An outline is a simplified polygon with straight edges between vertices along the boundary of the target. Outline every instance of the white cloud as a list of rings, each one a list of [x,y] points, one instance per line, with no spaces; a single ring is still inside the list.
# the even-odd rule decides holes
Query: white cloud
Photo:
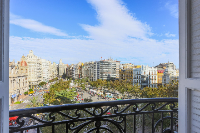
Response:
[[[19,16],[12,14],[10,16],[10,24],[12,24],[17,25],[30,30],[37,32],[46,33],[58,36],[68,36],[68,35],[60,30],[50,26],[45,25],[37,21],[30,19],[25,19]]]
[[[177,35],[175,34],[170,34],[169,32],[164,34],[166,35],[164,36],[169,37],[175,37]]]
[[[82,62],[92,61],[99,60],[101,56],[104,59],[111,57],[115,59],[126,58],[131,62],[137,64],[151,64],[153,61],[155,65],[161,62],[167,62],[168,59],[178,65],[178,40],[174,40],[168,39],[160,41],[157,41],[153,39],[144,40],[134,39],[128,39],[127,42],[116,42],[110,45],[110,42],[104,43],[100,41],[92,40],[70,39],[48,39],[50,38],[42,39],[26,37],[20,37],[10,36],[10,55],[11,59],[20,60],[20,58],[23,54],[26,55],[28,54],[29,50],[33,50],[35,55],[53,62],[57,62],[62,58],[64,63],[69,63],[67,64]],[[165,53],[166,57],[163,56]]]
[[[167,8],[170,12],[170,13],[173,17],[178,18],[178,4],[172,4],[169,2],[165,4],[165,8]]]
[[[10,36],[10,57],[14,58],[19,60],[22,55],[27,55],[29,50],[33,50],[36,55],[48,60],[52,61],[57,62],[62,58],[64,63],[69,63],[67,64],[82,62],[99,60],[102,56],[104,60],[105,59],[111,57],[115,59],[126,59],[130,63],[141,64],[145,64],[154,65],[158,64],[162,62],[168,62],[168,60],[178,65],[178,40],[166,39],[160,41],[149,38],[153,34],[151,31],[151,27],[147,24],[140,21],[134,16],[130,13],[126,7],[121,1],[117,0],[87,0],[94,8],[97,12],[97,18],[100,23],[94,26],[92,25],[82,24],[82,26],[89,34],[89,39],[74,38],[72,39],[50,39],[48,38],[42,39],[26,37],[22,37]],[[19,53],[21,54],[19,57]]]
[[[119,0],[99,0],[101,1],[95,0],[88,0],[89,3],[93,6],[97,13],[97,18],[101,24],[94,26],[83,24],[82,23],[82,27],[89,33],[91,38],[98,40],[123,40],[128,38],[126,37],[133,37],[143,39],[147,38],[150,35],[152,35],[151,31],[151,27],[147,24],[142,22],[132,15],[123,3]]]

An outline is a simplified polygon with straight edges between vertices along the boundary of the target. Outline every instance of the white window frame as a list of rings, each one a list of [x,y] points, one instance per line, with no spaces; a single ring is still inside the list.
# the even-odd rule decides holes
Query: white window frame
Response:
[[[0,38],[0,44],[2,47],[2,51],[0,52],[2,60],[0,63],[1,66],[2,64],[2,79],[0,82],[0,98],[2,102],[1,101],[0,110],[0,133],[8,133],[9,131],[9,0],[0,0],[0,18],[1,16],[0,23],[0,33],[1,31]]]

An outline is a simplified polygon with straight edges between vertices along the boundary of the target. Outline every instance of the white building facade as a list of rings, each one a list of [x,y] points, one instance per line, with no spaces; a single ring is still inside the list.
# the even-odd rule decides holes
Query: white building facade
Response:
[[[58,77],[58,72],[57,65],[54,61],[50,66],[50,79],[54,79],[54,78]]]
[[[30,88],[34,88],[35,87],[42,81],[43,81],[42,74],[42,65],[40,60],[41,58],[35,55],[34,55],[32,50],[30,50],[28,55],[24,58],[26,58],[26,61],[28,65],[28,80]]]
[[[66,76],[66,71],[67,65],[62,62],[62,59],[60,59],[58,66],[58,75],[60,78],[64,76],[65,74]]]
[[[28,65],[28,80],[30,88],[32,88],[32,89],[37,86],[40,82],[47,82],[52,79],[57,77],[58,73],[57,67],[56,63],[53,63],[53,64],[49,61],[45,59],[41,59],[41,58],[33,54],[33,53],[32,49],[30,52],[29,50],[29,54],[25,57],[25,59]]]
[[[142,64],[141,68],[134,68],[133,71],[133,85],[137,85],[137,84],[141,86],[141,88],[148,87],[157,87],[157,68],[147,66],[143,65]]]
[[[171,62],[168,62],[167,66],[166,64],[166,68],[163,74],[164,74],[162,78],[162,83],[163,85],[171,83],[169,82],[173,80],[178,80],[179,76],[178,72],[177,74],[178,70],[177,72],[175,65]]]

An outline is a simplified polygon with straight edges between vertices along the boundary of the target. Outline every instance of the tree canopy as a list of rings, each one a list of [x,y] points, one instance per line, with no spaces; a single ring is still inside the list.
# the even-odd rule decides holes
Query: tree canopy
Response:
[[[40,82],[39,85],[40,86],[46,85],[48,83],[44,82]]]
[[[44,97],[45,100],[44,101],[45,104],[52,104],[57,105],[62,104],[73,103],[74,96],[76,96],[76,92],[74,91],[77,91],[73,88],[71,89],[70,90],[69,85],[71,82],[71,80],[67,81],[59,80],[59,82],[54,84],[55,85],[51,85],[49,92],[50,93],[45,93],[43,97]]]

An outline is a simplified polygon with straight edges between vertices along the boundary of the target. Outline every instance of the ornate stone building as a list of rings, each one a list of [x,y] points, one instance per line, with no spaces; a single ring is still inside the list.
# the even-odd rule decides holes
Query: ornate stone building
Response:
[[[25,60],[25,56],[22,56],[21,61],[20,61],[16,64],[15,65],[15,61],[9,63],[9,104],[13,103],[19,100],[20,95],[24,95],[24,92],[28,91],[29,87],[28,82],[28,66],[26,61]]]
[[[28,55],[24,58],[26,58],[26,61],[28,65],[28,80],[30,88],[34,88],[35,87],[43,80],[42,75],[42,64],[40,60],[41,58],[35,55],[34,55],[32,50],[30,50]]]
[[[39,83],[43,81],[46,82],[47,82],[52,79],[57,77],[58,73],[57,67],[56,63],[53,63],[53,64],[49,61],[45,59],[41,59],[41,58],[33,54],[33,50],[29,51],[29,53],[25,58],[26,61],[28,66],[28,80],[30,88],[34,88],[34,87],[38,86]],[[61,62],[62,64],[62,61]]]

